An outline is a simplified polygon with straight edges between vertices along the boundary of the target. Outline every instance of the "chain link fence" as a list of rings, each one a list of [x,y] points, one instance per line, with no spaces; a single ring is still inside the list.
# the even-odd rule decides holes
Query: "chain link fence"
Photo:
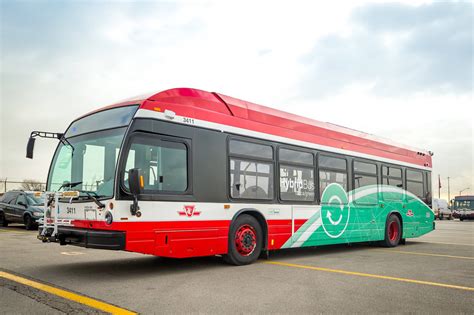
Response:
[[[18,180],[0,179],[0,195],[2,195],[7,191],[19,189],[27,191],[44,191],[46,187],[46,183],[33,180],[24,180],[22,181]]]

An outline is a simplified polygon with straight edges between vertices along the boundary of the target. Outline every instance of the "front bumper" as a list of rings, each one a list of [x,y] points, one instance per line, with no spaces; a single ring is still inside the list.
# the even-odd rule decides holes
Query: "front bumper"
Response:
[[[125,240],[126,236],[125,232],[119,231],[97,230],[79,228],[69,227],[58,227],[58,232],[56,236],[51,236],[53,231],[50,227],[43,236],[43,228],[39,228],[38,239],[44,242],[57,242],[63,245],[73,245],[88,248],[118,250],[125,250]]]
[[[465,219],[474,219],[474,211],[460,211],[458,212],[454,212],[453,215],[454,218]]]

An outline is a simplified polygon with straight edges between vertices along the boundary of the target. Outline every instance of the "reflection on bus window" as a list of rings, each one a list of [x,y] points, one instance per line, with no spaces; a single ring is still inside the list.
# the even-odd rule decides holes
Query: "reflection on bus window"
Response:
[[[407,185],[406,190],[410,192],[419,198],[422,199],[426,200],[425,198],[423,182],[423,173],[419,171],[416,171],[407,169],[406,172],[406,179],[407,179],[406,183]]]
[[[173,192],[181,193],[186,191],[188,186],[187,163],[187,148],[185,144],[180,142],[163,141],[158,139],[151,139],[148,137],[139,137],[134,140],[129,150],[125,169],[124,184],[128,189],[128,170],[131,168],[139,168],[144,178],[144,193],[165,192]]]
[[[374,176],[363,175],[359,174],[355,174],[354,177],[354,188],[358,188],[366,186],[375,185],[377,184],[377,178]]]
[[[116,161],[125,131],[124,127],[103,131],[95,132],[73,137],[68,139],[70,144],[60,144],[54,158],[47,189],[50,190],[58,190],[64,183],[78,183],[72,189],[88,191],[99,197],[111,197],[113,194]],[[71,189],[66,186],[61,189]]]
[[[338,172],[321,170],[319,171],[320,181],[320,194],[321,196],[327,186],[332,183],[335,183],[340,184],[347,192],[347,174]]]
[[[255,199],[273,199],[273,164],[263,162],[249,161],[238,159],[230,159],[230,174],[231,196],[232,198]]]
[[[415,182],[407,181],[407,190],[419,198],[423,198],[423,183],[421,182]]]
[[[402,170],[399,168],[395,168],[391,166],[387,166],[383,165],[382,168],[382,185],[392,186],[400,189],[396,189],[384,188],[382,190],[382,196],[384,200],[402,201],[404,197],[402,176]]]
[[[314,191],[315,186],[314,183],[314,173],[312,168],[302,167],[298,166],[280,165],[280,196],[281,200],[296,201],[313,201],[315,196]]]
[[[347,162],[345,159],[336,157],[330,156],[319,155],[318,161],[319,167],[319,179],[320,197],[328,185],[332,183],[336,183],[341,185],[346,192],[348,188],[347,185]]]

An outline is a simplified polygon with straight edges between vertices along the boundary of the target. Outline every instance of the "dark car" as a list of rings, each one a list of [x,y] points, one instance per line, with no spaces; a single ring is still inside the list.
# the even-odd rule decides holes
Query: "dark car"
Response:
[[[0,226],[6,227],[10,223],[23,223],[28,231],[29,230],[37,228],[37,221],[43,216],[44,200],[40,197],[35,196],[34,192],[14,191],[9,191],[0,198]]]

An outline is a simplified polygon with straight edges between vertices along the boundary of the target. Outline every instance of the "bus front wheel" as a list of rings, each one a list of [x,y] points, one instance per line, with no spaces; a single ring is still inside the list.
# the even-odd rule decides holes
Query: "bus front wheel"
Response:
[[[382,240],[382,245],[386,247],[393,247],[397,246],[400,242],[402,234],[402,229],[400,220],[397,215],[392,214],[388,218],[386,222],[385,234],[385,238],[383,242]]]
[[[250,215],[242,214],[236,218],[234,222],[231,225],[229,233],[228,246],[228,253],[224,257],[225,262],[235,265],[244,265],[252,263],[257,260],[262,250],[263,238],[263,234],[262,229],[256,218]]]

